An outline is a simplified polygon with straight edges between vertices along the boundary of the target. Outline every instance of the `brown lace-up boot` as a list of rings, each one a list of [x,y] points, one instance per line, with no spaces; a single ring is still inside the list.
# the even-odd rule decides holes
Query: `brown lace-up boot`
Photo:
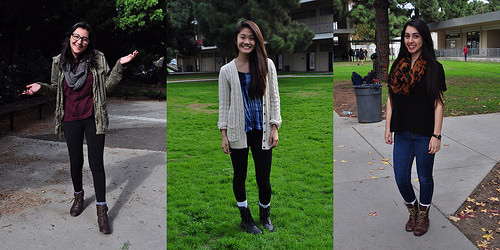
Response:
[[[409,218],[405,226],[405,230],[409,232],[413,231],[415,227],[417,217],[418,209],[416,205],[418,202],[416,201],[412,204],[406,204],[409,214]]]
[[[98,223],[99,227],[99,231],[104,234],[110,234],[111,232],[109,224],[108,219],[107,213],[108,209],[107,205],[96,205],[97,209]]]
[[[84,198],[84,192],[82,191],[78,194],[74,194],[74,201],[71,207],[70,211],[70,215],[74,217],[75,217],[81,214],[83,210]]]
[[[415,236],[419,236],[423,235],[427,232],[429,225],[429,214],[430,206],[425,206],[419,205],[419,210],[417,216],[416,224],[413,232]]]

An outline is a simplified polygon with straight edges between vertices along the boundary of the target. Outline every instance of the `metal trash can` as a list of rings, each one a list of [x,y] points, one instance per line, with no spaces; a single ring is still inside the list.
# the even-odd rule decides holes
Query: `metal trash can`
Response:
[[[358,123],[367,123],[380,122],[382,119],[382,95],[381,97],[382,89],[382,84],[361,84],[359,85],[353,85],[356,97],[356,101],[358,117]]]

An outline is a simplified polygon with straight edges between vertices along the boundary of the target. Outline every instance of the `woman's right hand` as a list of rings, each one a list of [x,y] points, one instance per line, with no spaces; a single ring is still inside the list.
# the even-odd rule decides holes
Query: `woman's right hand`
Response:
[[[392,132],[389,131],[391,130],[386,129],[384,136],[386,144],[392,145],[393,142],[392,137]]]
[[[32,95],[39,91],[41,87],[41,85],[37,83],[32,83],[34,84],[30,84],[25,87],[28,88],[24,91],[23,92],[22,94]]]
[[[221,147],[224,152],[224,153],[229,154],[231,153],[229,145],[229,142],[227,136],[227,130],[221,130],[222,140]]]

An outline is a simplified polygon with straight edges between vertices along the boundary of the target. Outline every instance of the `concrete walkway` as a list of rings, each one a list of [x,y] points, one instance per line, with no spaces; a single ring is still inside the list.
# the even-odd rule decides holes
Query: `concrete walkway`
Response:
[[[104,161],[106,170],[108,213],[113,231],[111,235],[102,235],[98,229],[92,176],[88,167],[86,146],[84,146],[85,158],[84,172],[85,210],[77,217],[70,217],[69,210],[72,203],[73,193],[69,170],[69,160],[66,144],[50,133],[17,136],[13,135],[0,136],[0,249],[120,249],[128,245],[132,249],[166,249],[166,103],[155,101],[125,101],[108,99],[108,110],[110,114],[110,129],[107,135]],[[53,125],[49,130],[53,131]]]
[[[334,249],[478,249],[446,218],[457,210],[467,197],[500,159],[500,132],[498,128],[500,121],[500,113],[458,117],[445,118],[443,125],[442,149],[437,153],[434,168],[434,177],[435,187],[430,216],[431,223],[428,233],[418,238],[403,229],[408,217],[408,213],[395,183],[392,164],[392,145],[386,145],[384,139],[385,121],[368,124],[359,124],[356,118],[341,117],[334,113]],[[412,176],[417,196],[419,187],[415,167]],[[384,159],[389,160],[384,164]]]

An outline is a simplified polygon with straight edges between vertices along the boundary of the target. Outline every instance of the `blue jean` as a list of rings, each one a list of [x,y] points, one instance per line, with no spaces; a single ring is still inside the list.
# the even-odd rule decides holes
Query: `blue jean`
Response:
[[[414,158],[416,158],[417,171],[420,185],[420,202],[423,204],[430,204],[432,199],[434,184],[432,174],[435,154],[428,154],[429,149],[428,148],[431,137],[415,134],[407,131],[405,132],[396,132],[395,135],[393,154],[394,170],[396,182],[399,190],[403,198],[406,202],[413,202],[416,198],[411,181],[411,171]]]

